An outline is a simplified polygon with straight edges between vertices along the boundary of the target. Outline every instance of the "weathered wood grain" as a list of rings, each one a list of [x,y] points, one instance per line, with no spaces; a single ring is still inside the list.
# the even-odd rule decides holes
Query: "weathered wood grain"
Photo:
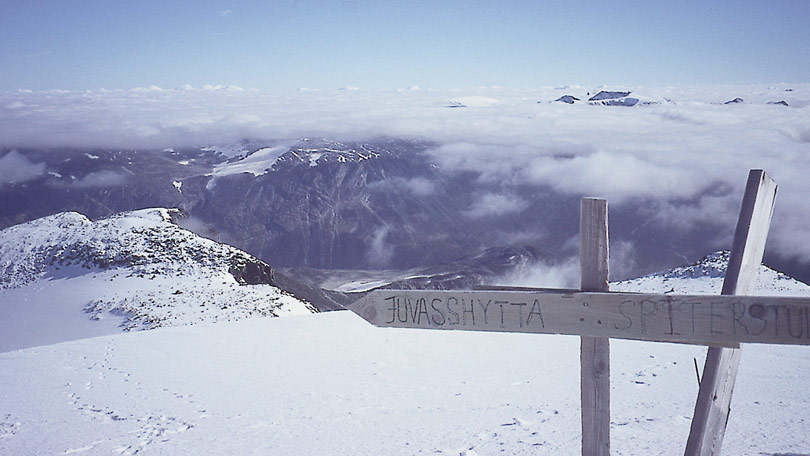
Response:
[[[562,334],[728,347],[744,343],[810,345],[810,298],[707,295],[671,295],[613,292],[597,293],[566,290],[524,291],[483,291],[375,290],[347,307],[376,326],[409,328]]]
[[[581,381],[581,446],[583,455],[591,455],[606,456],[610,454],[610,358],[609,339],[605,337],[582,336],[580,341]],[[583,198],[581,202],[580,233],[580,252],[581,290],[604,292],[609,291],[609,245],[607,201],[603,199]]]
[[[777,191],[777,184],[762,170],[750,170],[740,214],[736,228],[730,259],[722,291],[722,295],[749,295],[753,293],[767,238]],[[732,395],[741,354],[739,349],[711,347],[708,352],[686,449],[685,455],[719,455],[730,411]],[[808,310],[804,308],[804,324],[796,327],[808,333]],[[773,323],[778,325],[780,319],[776,316]],[[787,326],[792,324],[788,316]]]

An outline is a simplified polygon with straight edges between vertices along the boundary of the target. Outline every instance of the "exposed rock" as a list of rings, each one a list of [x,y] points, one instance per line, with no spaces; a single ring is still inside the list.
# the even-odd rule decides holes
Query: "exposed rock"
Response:
[[[631,92],[629,91],[625,92],[615,91],[600,91],[595,95],[587,101],[597,101],[615,99],[623,98],[629,96]]]
[[[262,284],[266,284],[275,285],[274,274],[272,268],[265,263],[257,260],[257,261],[246,262],[232,267],[229,269],[229,273],[241,284],[253,285]]]
[[[744,103],[744,100],[741,98],[737,97],[737,98],[728,101],[723,104],[729,105],[727,104],[735,104]]]
[[[554,101],[559,102],[561,102],[569,104],[573,104],[578,101],[580,101],[580,99],[575,97],[571,95],[564,95]]]
[[[785,100],[781,100],[779,101],[771,101],[767,102],[767,104],[772,105],[776,105],[789,106],[789,105]]]
[[[638,98],[627,96],[632,92],[601,91],[588,100],[590,104],[594,105],[615,106],[624,106],[628,107],[637,105],[640,102]]]

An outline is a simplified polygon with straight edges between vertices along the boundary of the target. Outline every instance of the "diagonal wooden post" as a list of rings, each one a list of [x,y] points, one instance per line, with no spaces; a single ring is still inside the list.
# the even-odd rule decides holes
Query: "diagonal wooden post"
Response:
[[[721,295],[753,295],[757,274],[761,264],[773,210],[777,187],[774,181],[763,170],[750,170],[741,210],[736,229],[729,262]],[[741,354],[741,348],[730,348],[710,347],[708,351],[685,454],[689,456],[702,455],[719,455],[729,415],[732,394]]]
[[[609,338],[582,336],[581,341],[581,414],[582,436],[582,455],[610,455],[610,375]],[[609,290],[608,280],[609,268],[607,201],[603,199],[583,198],[581,202],[580,237],[581,291],[605,292]]]

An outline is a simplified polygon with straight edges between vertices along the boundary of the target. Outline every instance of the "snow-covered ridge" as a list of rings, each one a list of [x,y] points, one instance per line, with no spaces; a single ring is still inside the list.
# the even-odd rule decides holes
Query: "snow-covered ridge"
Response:
[[[379,157],[383,152],[367,144],[346,144],[336,141],[321,139],[305,139],[298,141],[287,141],[266,147],[262,147],[252,151],[241,150],[241,154],[234,154],[227,161],[216,166],[211,174],[212,178],[207,185],[207,189],[211,190],[216,184],[216,180],[224,176],[246,173],[259,176],[291,166],[302,166],[314,167],[321,163],[339,163],[358,162]]]
[[[730,255],[730,251],[717,251],[688,266],[683,266],[633,279],[611,283],[610,290],[617,291],[684,294],[720,294],[728,264]],[[810,285],[803,283],[765,265],[761,265],[756,283],[755,294],[760,295],[782,296],[789,295],[810,296]]]
[[[26,306],[21,301],[55,300],[54,305],[66,305],[54,283],[68,284],[82,282],[87,289],[76,302],[71,303],[98,319],[113,315],[124,315],[123,329],[143,329],[258,316],[311,313],[314,308],[273,286],[271,268],[254,257],[233,247],[203,238],[174,224],[172,220],[180,215],[178,210],[155,208],[122,213],[95,222],[76,212],[59,213],[0,231],[0,293],[5,293],[3,306]],[[42,294],[40,290],[53,286],[54,295]]]
[[[104,269],[115,267],[126,267],[141,275],[158,274],[182,275],[223,270],[238,267],[258,260],[235,248],[200,237],[172,223],[172,217],[178,215],[180,211],[158,208],[122,213],[94,222],[75,212],[60,213],[0,231],[0,288],[13,288],[22,286],[61,269],[76,266],[86,269],[97,267]]]
[[[214,182],[217,178],[229,175],[244,173],[249,173],[255,176],[263,175],[274,166],[281,156],[285,154],[289,151],[290,143],[284,143],[273,146],[260,148],[252,152],[245,151],[244,155],[239,155],[231,158],[224,163],[217,165],[211,174],[213,178],[211,182]]]
[[[561,96],[553,101],[571,104],[579,103],[581,99],[587,99],[587,103],[591,105],[616,106],[623,106],[627,107],[638,106],[644,106],[674,103],[669,98],[654,98],[636,94],[631,91],[612,91],[602,90],[593,95],[589,92],[585,95],[580,94],[580,97],[568,94]]]
[[[334,162],[342,163],[355,162],[376,158],[380,156],[381,152],[369,145],[365,144],[345,144],[337,141],[318,139],[304,139],[279,158],[276,163],[277,167],[286,164],[304,164],[311,167],[317,166],[319,163]]]

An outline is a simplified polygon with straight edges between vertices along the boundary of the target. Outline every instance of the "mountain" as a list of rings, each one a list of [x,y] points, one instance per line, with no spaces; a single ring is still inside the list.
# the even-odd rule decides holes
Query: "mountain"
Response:
[[[569,104],[573,104],[578,101],[580,101],[580,99],[571,95],[564,95],[553,101],[560,102],[561,102]]]
[[[254,317],[313,313],[318,309],[275,286],[273,271],[267,264],[238,249],[203,238],[174,224],[181,215],[179,211],[156,208],[128,212],[93,221],[75,212],[61,213],[0,230],[0,312],[3,328],[0,332],[0,348],[18,347],[70,339],[75,332],[87,330],[92,335],[169,326],[178,326]]]
[[[490,248],[520,243],[539,245],[541,240],[548,255],[559,256],[568,236],[556,226],[572,221],[578,198],[559,195],[547,189],[526,185],[509,190],[500,182],[482,180],[477,172],[459,171],[442,164],[432,152],[436,144],[415,140],[381,138],[367,142],[345,142],[323,139],[285,140],[258,142],[244,141],[234,145],[179,149],[124,151],[64,149],[27,149],[18,151],[28,162],[45,170],[36,178],[0,186],[0,228],[65,211],[77,211],[93,219],[144,207],[177,207],[188,215],[180,224],[207,237],[234,245],[277,267],[300,267],[338,269],[403,269],[436,265]],[[532,218],[521,216],[522,209],[538,215]]]
[[[641,291],[653,293],[690,294],[720,294],[730,255],[730,251],[717,251],[706,256],[691,265],[683,266],[633,279],[625,280],[611,283],[609,288],[613,291]],[[755,295],[772,296],[794,295],[799,296],[810,296],[810,285],[792,278],[763,264],[760,268],[757,279],[755,290]]]
[[[303,266],[327,269],[390,266],[399,268],[438,261],[449,253],[460,256],[471,246],[480,247],[470,229],[462,228],[451,238],[446,236],[446,227],[455,222],[453,209],[461,205],[457,197],[428,193],[442,184],[437,171],[423,154],[428,144],[391,140],[371,144],[313,140],[306,140],[262,162],[263,172],[230,174],[219,177],[216,173],[251,159],[252,154],[239,161],[217,167],[213,178],[202,176],[184,180],[183,187],[202,195],[190,212],[207,224],[215,226],[225,240],[253,253],[278,267]],[[431,239],[443,234],[447,243],[437,251]]]
[[[245,251],[276,268],[346,270],[425,270],[491,249],[522,245],[542,250],[545,261],[558,264],[577,254],[572,240],[579,227],[579,196],[526,178],[504,178],[498,170],[514,166],[511,162],[531,159],[531,152],[498,145],[492,153],[466,152],[463,144],[446,154],[441,145],[416,139],[378,138],[366,141],[342,141],[320,138],[296,140],[246,140],[230,144],[147,150],[67,149],[18,149],[11,158],[25,164],[34,174],[17,182],[0,183],[0,229],[64,211],[77,211],[94,220],[145,207],[179,207],[186,216],[177,221],[182,227]],[[611,238],[632,249],[632,256],[613,272],[618,279],[641,275],[722,248],[732,233],[733,221],[718,228],[716,223],[675,226],[653,217],[655,202],[642,201],[611,206]],[[799,258],[765,258],[800,280],[810,280],[810,272]],[[732,190],[726,184],[706,182],[707,191],[714,197],[727,197]],[[329,306],[340,306],[341,296],[326,297]],[[562,148],[555,159],[566,160],[574,158]],[[682,204],[699,204],[701,196]]]

